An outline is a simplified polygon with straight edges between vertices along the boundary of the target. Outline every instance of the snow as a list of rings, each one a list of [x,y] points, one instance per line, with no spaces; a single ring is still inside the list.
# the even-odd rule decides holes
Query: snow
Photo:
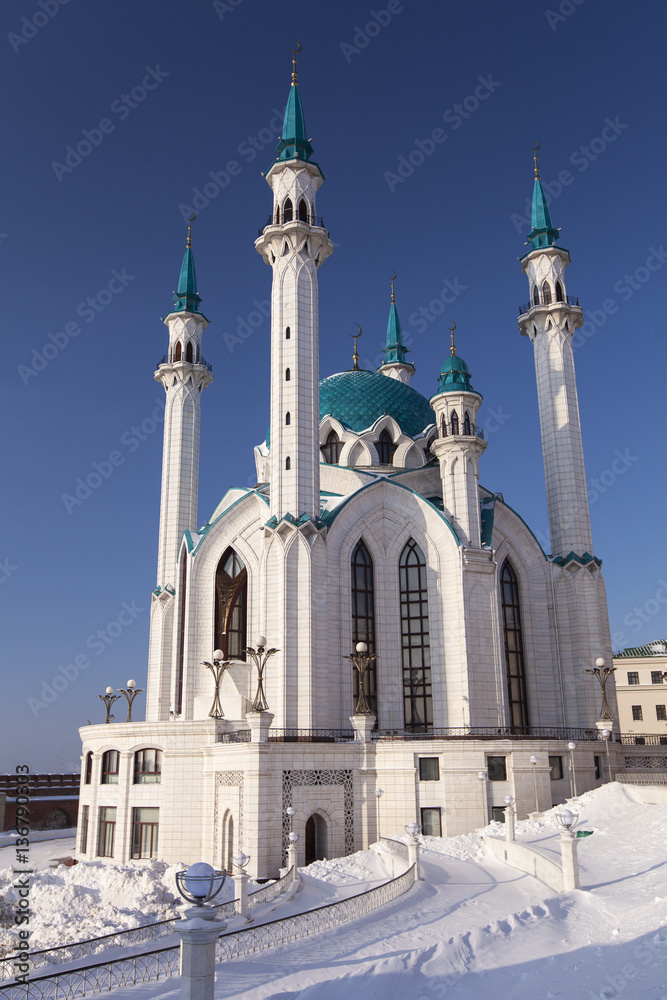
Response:
[[[667,1000],[667,857],[666,853],[667,805],[648,805],[638,801],[631,788],[614,783],[580,796],[572,804],[579,813],[578,829],[594,830],[594,836],[578,840],[582,889],[558,895],[537,880],[491,858],[484,847],[480,834],[503,836],[504,826],[493,823],[483,831],[452,838],[422,838],[424,880],[391,904],[342,928],[218,966],[215,1000],[333,1000],[360,995],[366,1000],[529,1000],[615,998],[626,1000]],[[136,867],[89,864],[46,871],[35,877],[35,909],[41,935],[47,933],[51,921],[71,939],[89,936],[90,923],[124,926],[150,904],[156,916],[168,908],[170,867],[156,862],[140,879]],[[255,921],[271,919],[358,892],[386,878],[377,854],[373,850],[303,868],[303,889],[289,901],[276,900]],[[516,823],[517,839],[557,860],[559,827],[553,809],[537,818]],[[180,996],[179,979],[113,992],[116,1000],[156,1000]]]

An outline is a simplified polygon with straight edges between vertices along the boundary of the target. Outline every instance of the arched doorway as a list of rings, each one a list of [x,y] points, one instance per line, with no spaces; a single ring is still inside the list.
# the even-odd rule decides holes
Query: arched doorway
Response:
[[[315,861],[325,859],[327,852],[327,826],[325,821],[321,814],[317,813],[313,813],[308,819],[305,826],[305,862],[307,866]]]

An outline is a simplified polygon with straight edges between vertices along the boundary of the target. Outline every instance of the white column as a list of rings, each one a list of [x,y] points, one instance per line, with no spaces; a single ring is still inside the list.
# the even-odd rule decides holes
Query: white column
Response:
[[[215,950],[217,938],[226,928],[226,923],[214,920],[215,911],[205,907],[192,907],[186,911],[187,919],[176,926],[175,930],[181,941],[181,1000],[213,1000],[214,994],[215,966]]]
[[[576,834],[569,830],[564,830],[559,837],[559,841],[561,853],[563,876],[563,891],[580,888],[580,876],[578,858],[578,848]]]

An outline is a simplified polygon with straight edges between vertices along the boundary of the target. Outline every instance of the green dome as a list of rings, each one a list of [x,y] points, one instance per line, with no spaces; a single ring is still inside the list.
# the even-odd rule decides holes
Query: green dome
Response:
[[[438,392],[454,391],[477,392],[472,388],[468,367],[464,360],[454,353],[447,358],[443,364],[440,375]]]
[[[320,382],[320,420],[327,415],[331,415],[347,428],[358,433],[372,427],[379,418],[386,414],[395,419],[404,434],[414,438],[421,434],[426,427],[434,423],[434,413],[428,401],[414,389],[397,379],[365,370],[350,370],[327,377]]]

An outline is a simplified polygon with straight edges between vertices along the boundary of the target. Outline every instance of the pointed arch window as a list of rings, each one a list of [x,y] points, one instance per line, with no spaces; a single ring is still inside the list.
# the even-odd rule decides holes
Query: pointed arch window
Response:
[[[564,301],[563,289],[560,281],[556,281],[556,301],[560,302]]]
[[[463,430],[463,434],[469,436],[472,434],[471,427],[471,423],[470,416],[468,411],[466,411],[464,417]]]
[[[180,362],[182,357],[182,350],[181,341],[177,342],[174,354],[174,362]]]
[[[328,435],[325,443],[320,449],[326,464],[338,464],[342,445],[336,433],[332,430]]]
[[[534,305],[538,305],[539,303],[539,294],[538,289],[536,283],[533,287],[532,296],[532,300]]]
[[[232,548],[227,548],[220,561],[216,573],[215,637],[214,648],[222,650],[225,659],[245,659],[247,616],[247,571],[242,560]]]
[[[516,573],[507,558],[501,568],[500,579],[503,620],[507,686],[510,723],[513,732],[520,733],[527,730],[529,724],[527,703],[519,588]]]
[[[548,305],[552,303],[552,296],[551,289],[549,283],[545,280],[542,286],[542,294],[543,304]]]
[[[369,654],[375,654],[374,586],[372,558],[364,542],[360,540],[354,548],[351,559],[352,625],[353,649],[359,641],[367,644]],[[377,716],[377,704],[375,660],[371,662],[365,673],[366,694],[373,713]],[[359,692],[359,673],[353,666],[353,696],[355,705]]]
[[[193,363],[193,349],[192,342],[188,341],[186,346],[185,359],[187,363]]]
[[[298,214],[299,220],[304,222],[308,222],[308,209],[307,204],[304,198],[300,198],[298,205]]]
[[[396,446],[393,442],[390,433],[386,429],[381,432],[376,446],[380,465],[389,465],[393,463],[393,457],[396,450]]]
[[[285,424],[288,426],[291,425],[291,415],[289,411],[286,414]]]
[[[293,221],[293,205],[291,199],[287,198],[284,203],[283,208],[283,222],[285,223]]]
[[[459,420],[458,415],[456,410],[453,410],[451,417],[451,433],[454,437],[459,434]]]
[[[447,423],[446,418],[444,413],[441,418],[441,437],[445,437],[448,436],[447,429]]]
[[[399,574],[402,652],[404,723],[406,730],[421,732],[433,727],[428,603],[426,562],[422,551],[412,537],[402,551],[399,562]]]

